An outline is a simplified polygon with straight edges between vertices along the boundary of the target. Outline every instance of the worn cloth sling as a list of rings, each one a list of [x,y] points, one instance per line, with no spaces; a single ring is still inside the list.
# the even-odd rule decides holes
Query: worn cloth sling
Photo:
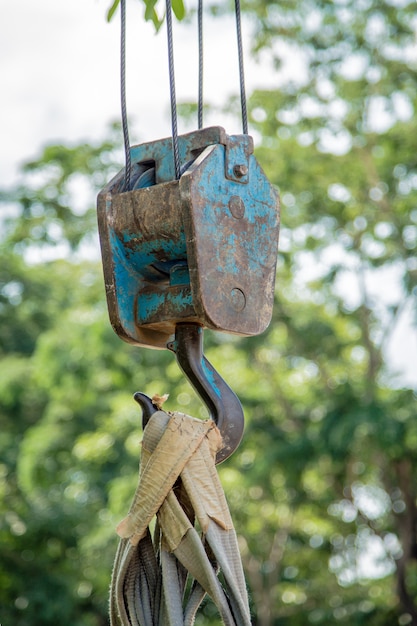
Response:
[[[138,485],[128,514],[117,527],[120,540],[113,569],[110,600],[110,626],[191,626],[201,603],[207,594],[216,606],[223,624],[229,626],[245,626],[251,624],[247,592],[236,536],[226,500],[215,466],[216,453],[221,447],[221,436],[213,420],[202,421],[181,413],[168,413],[158,410],[150,419],[144,430]]]

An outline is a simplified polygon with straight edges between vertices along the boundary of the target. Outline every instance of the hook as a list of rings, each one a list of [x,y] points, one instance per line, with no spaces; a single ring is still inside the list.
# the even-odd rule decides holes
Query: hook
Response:
[[[223,448],[217,453],[216,464],[220,463],[228,458],[237,448],[242,438],[244,425],[243,409],[237,396],[205,357],[203,353],[203,329],[198,323],[180,323],[176,325],[175,340],[167,344],[167,348],[175,353],[179,366],[207,408],[211,417],[219,429],[223,440]],[[134,393],[134,398],[140,405],[142,409],[142,423],[144,428],[151,417],[159,409],[149,397],[140,392]]]
[[[134,395],[134,400],[141,406],[142,410],[142,427],[145,428],[150,418],[153,414],[159,410],[158,408],[147,395],[141,392],[136,392]]]
[[[175,353],[179,366],[207,408],[211,417],[219,429],[223,440],[223,447],[217,454],[216,463],[220,463],[229,457],[239,445],[243,434],[244,424],[244,414],[239,399],[206,358],[203,353],[203,327],[196,323],[180,323],[176,325],[175,340],[167,344],[167,348]]]

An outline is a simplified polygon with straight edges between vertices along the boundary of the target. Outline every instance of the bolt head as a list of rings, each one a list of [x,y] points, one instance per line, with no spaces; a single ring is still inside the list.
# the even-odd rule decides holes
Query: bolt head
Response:
[[[244,293],[241,289],[237,288],[233,288],[230,293],[230,300],[231,304],[235,311],[240,312],[245,308],[246,304],[246,297]]]
[[[245,211],[245,205],[242,199],[238,196],[234,195],[229,200],[229,209],[232,215],[236,219],[240,219],[244,217]]]
[[[247,175],[248,173],[248,167],[244,164],[236,164],[233,168],[234,173],[237,178],[241,178]]]

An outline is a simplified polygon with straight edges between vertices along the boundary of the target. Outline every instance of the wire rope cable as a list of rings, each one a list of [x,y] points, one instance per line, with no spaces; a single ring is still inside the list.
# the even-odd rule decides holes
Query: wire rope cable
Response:
[[[122,123],[125,157],[125,169],[124,190],[130,190],[131,166],[131,161],[130,146],[127,117],[126,96],[126,0],[121,0],[121,24],[120,65],[121,87],[121,109]]]
[[[121,85],[120,86],[122,127],[125,157],[125,173],[123,189],[126,191],[130,189],[131,183],[131,156],[126,103],[126,0],[120,0],[121,12],[120,72]],[[181,175],[181,167],[179,155],[178,128],[176,95],[173,40],[172,11],[172,0],[166,0],[166,16],[169,74],[169,84],[171,108],[172,143],[175,178],[179,179]],[[248,134],[248,121],[244,70],[242,36],[240,0],[235,0],[236,29],[237,37],[240,92],[243,134]],[[198,129],[203,129],[203,110],[204,106],[203,91],[204,58],[203,41],[203,0],[198,0]]]
[[[180,165],[178,139],[177,108],[176,103],[175,79],[174,64],[173,39],[172,18],[172,9],[171,0],[166,0],[166,14],[167,34],[168,50],[169,72],[170,97],[171,101],[171,113],[172,135],[173,154],[175,177],[178,180],[181,174],[180,169]]]
[[[242,124],[243,134],[248,134],[248,128],[247,105],[246,99],[245,78],[244,73],[243,52],[242,39],[241,16],[240,0],[235,0],[236,27],[237,35],[238,54],[239,72],[240,92],[241,100]]]
[[[204,63],[203,52],[203,0],[198,0],[198,69],[198,128],[199,130],[203,128],[203,67]]]

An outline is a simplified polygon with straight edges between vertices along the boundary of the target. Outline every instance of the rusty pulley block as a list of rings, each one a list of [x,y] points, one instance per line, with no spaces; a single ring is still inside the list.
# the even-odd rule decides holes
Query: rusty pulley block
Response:
[[[269,182],[253,154],[253,139],[247,135],[228,136],[221,127],[212,127],[182,135],[178,139],[181,174],[178,180],[175,176],[171,137],[131,147],[131,185],[129,191],[123,191],[125,176],[124,169],[100,192],[98,200],[99,227],[108,305],[112,325],[118,335],[128,342],[148,347],[165,348],[173,339],[178,323],[195,323],[205,328],[246,336],[260,334],[268,326],[272,312],[279,227],[279,210],[277,193]]]

